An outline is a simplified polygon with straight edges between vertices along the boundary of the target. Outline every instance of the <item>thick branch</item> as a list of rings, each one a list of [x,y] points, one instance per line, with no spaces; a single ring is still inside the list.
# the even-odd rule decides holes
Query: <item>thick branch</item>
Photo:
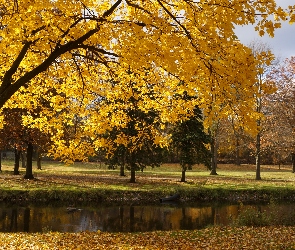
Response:
[[[6,89],[10,84],[11,86],[12,81],[12,77],[13,75],[17,70],[21,62],[25,56],[32,43],[33,42],[26,42],[21,50],[19,54],[13,63],[10,68],[5,74],[3,78],[1,87],[0,88],[0,93]]]
[[[17,92],[19,88],[23,86],[30,81],[39,74],[44,71],[60,56],[65,53],[74,49],[79,48],[80,43],[81,44],[97,32],[98,32],[98,28],[89,31],[85,34],[76,40],[60,46],[56,47],[54,51],[39,65],[32,70],[26,73],[22,76],[13,84],[8,83],[8,84],[2,85],[0,91],[0,109],[4,105],[7,100],[16,92]],[[12,76],[16,71],[19,64],[25,55],[29,48],[28,44],[23,47],[23,48],[20,54],[17,58],[19,62],[18,64],[15,62],[8,72],[5,74],[6,78],[10,81]]]
[[[115,11],[117,7],[121,4],[122,0],[118,0],[111,8],[104,13],[102,17],[105,18],[109,16]]]

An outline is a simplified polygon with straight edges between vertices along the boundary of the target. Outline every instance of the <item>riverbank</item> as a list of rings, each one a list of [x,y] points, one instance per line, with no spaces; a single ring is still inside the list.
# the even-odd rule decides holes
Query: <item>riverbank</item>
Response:
[[[233,249],[245,249],[249,250],[268,249],[295,249],[295,227],[212,227],[200,230],[180,231],[159,231],[144,233],[116,233],[94,232],[68,233],[60,233],[52,232],[40,234],[41,233],[0,233],[0,249],[54,249],[58,250],[83,249],[87,250],[104,249],[184,249]]]
[[[100,164],[86,163],[79,163],[69,166],[56,162],[45,162],[42,170],[34,170],[35,180],[23,180],[24,168],[18,176],[12,174],[13,162],[4,162],[0,176],[0,201],[9,202],[25,202],[36,203],[59,202],[66,204],[97,203],[124,204],[158,204],[161,198],[175,194],[180,194],[180,202],[245,202],[295,201],[295,177],[291,170],[291,166],[283,166],[279,169],[275,166],[262,166],[262,180],[256,181],[255,177],[254,166],[248,165],[239,166],[229,165],[219,165],[217,176],[210,176],[208,171],[202,166],[197,166],[187,173],[187,182],[179,182],[181,174],[178,164],[165,165],[154,169],[147,169],[143,172],[137,172],[136,183],[129,183],[129,176],[119,177],[119,170],[110,170]],[[130,173],[126,171],[127,176]]]

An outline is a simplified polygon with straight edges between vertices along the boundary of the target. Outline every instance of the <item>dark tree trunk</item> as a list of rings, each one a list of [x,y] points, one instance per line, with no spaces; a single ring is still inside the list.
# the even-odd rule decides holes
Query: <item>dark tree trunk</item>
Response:
[[[131,166],[131,172],[130,183],[134,183],[136,182],[135,179],[136,163],[134,153],[131,153],[131,163],[130,168]]]
[[[187,167],[183,166],[182,167],[182,171],[181,182],[186,182],[186,178],[185,174],[186,174]]]
[[[15,155],[14,170],[13,174],[15,175],[19,175],[19,166],[20,156],[21,152],[15,148],[15,153],[14,151]]]
[[[216,168],[217,170],[217,154],[216,139],[214,138],[212,138],[211,143],[211,170],[210,175],[217,175]]]
[[[125,170],[124,165],[121,165],[120,168],[120,176],[125,176]]]
[[[2,172],[2,151],[0,151],[0,172]]]
[[[131,167],[131,172],[130,183],[135,183],[136,182],[135,179],[135,166],[133,163]]]
[[[182,170],[182,173],[181,182],[185,182],[186,180],[185,179],[185,175],[186,171],[184,170]]]
[[[38,149],[37,151],[37,169],[39,170],[43,169],[41,167],[41,155]]]
[[[260,134],[259,132],[256,138],[256,180],[261,180],[261,162],[260,145]]]
[[[27,162],[26,173],[24,177],[24,179],[34,179],[34,177],[32,173],[32,165],[33,151],[33,147],[32,143],[29,142],[27,146]]]
[[[291,154],[292,158],[292,173],[295,173],[295,153],[293,153]]]
[[[21,154],[22,168],[26,168],[26,161],[27,163],[26,156],[26,152],[22,151]]]

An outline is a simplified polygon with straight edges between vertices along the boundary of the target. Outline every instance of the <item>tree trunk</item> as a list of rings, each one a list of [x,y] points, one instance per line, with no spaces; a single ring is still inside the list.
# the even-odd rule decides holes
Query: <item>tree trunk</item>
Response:
[[[130,167],[131,174],[130,179],[130,183],[135,183],[135,173],[136,165],[134,161],[132,161],[131,164],[131,169]]]
[[[2,172],[2,151],[0,151],[0,172]]]
[[[240,145],[238,137],[236,140],[236,165],[240,166]]]
[[[41,155],[38,149],[37,151],[37,169],[39,170],[43,169],[41,167]]]
[[[120,168],[120,176],[125,176],[125,172],[124,169],[125,171],[124,165],[121,165]]]
[[[33,147],[32,143],[29,142],[27,146],[27,160],[26,173],[24,177],[24,179],[34,179],[34,177],[32,173],[32,165],[33,151]]]
[[[292,159],[292,173],[295,173],[295,153],[291,153]]]
[[[20,155],[20,151],[15,148],[15,153],[14,151],[15,155],[14,170],[13,174],[15,175],[19,175],[19,165]]]
[[[186,170],[187,168],[186,167],[182,167],[182,173],[181,182],[186,182],[185,177]]]
[[[26,152],[22,151],[21,154],[22,168],[26,168]]]
[[[260,170],[261,168],[261,162],[260,145],[260,133],[258,133],[256,137],[256,180],[261,180]]]
[[[135,167],[132,163],[131,170],[130,184],[131,183],[135,183],[136,182],[135,179]]]
[[[212,138],[211,143],[211,170],[210,175],[217,175],[216,168],[217,170],[217,153],[216,138],[214,138],[216,137]]]

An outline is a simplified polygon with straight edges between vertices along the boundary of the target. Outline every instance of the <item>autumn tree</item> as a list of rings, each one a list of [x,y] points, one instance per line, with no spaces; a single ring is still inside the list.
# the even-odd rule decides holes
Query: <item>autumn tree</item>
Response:
[[[155,141],[161,139],[161,129],[158,122],[159,118],[157,111],[153,109],[143,109],[141,102],[145,99],[141,97],[147,95],[151,97],[154,95],[154,84],[149,84],[150,86],[149,92],[142,93],[139,85],[135,82],[130,81],[129,83],[125,85],[124,96],[119,97],[113,101],[105,99],[101,100],[100,106],[108,105],[109,109],[108,120],[112,120],[118,111],[125,117],[122,121],[126,125],[119,127],[114,127],[109,131],[102,135],[102,137],[105,141],[103,147],[106,151],[109,166],[121,166],[121,174],[122,176],[124,166],[131,172],[130,182],[135,183],[135,172],[139,170],[143,171],[146,166],[150,166],[152,167],[159,166],[163,159],[162,156],[163,148]],[[117,89],[118,82],[112,82],[114,89]],[[115,104],[121,104],[119,107]],[[120,106],[125,108],[119,109]]]
[[[258,91],[255,95],[256,101],[256,111],[259,115],[256,121],[257,125],[256,144],[256,150],[255,154],[256,162],[256,180],[260,180],[261,178],[260,170],[261,168],[261,134],[263,127],[262,122],[262,118],[264,109],[263,104],[266,95],[273,93],[275,89],[273,82],[268,80],[267,75],[271,70],[274,62],[274,57],[272,53],[270,48],[265,44],[257,41],[253,41],[249,46],[252,50],[254,57],[258,60],[257,69],[257,75],[258,75],[256,84]]]
[[[68,1],[60,0],[12,1],[0,0],[1,67],[0,72],[0,107],[35,109],[38,103],[34,97],[42,95],[55,86],[58,95],[47,96],[51,103],[51,111],[45,109],[38,119],[26,118],[25,123],[42,130],[53,131],[52,139],[55,143],[52,154],[63,159],[74,159],[95,152],[90,139],[114,127],[123,128],[127,122],[122,122],[123,115],[118,111],[112,120],[105,121],[109,111],[109,106],[102,107],[98,113],[91,106],[97,95],[105,97],[109,100],[118,98],[129,80],[137,81],[143,94],[150,88],[146,83],[158,82],[157,95],[151,100],[147,95],[142,102],[142,110],[154,109],[159,113],[161,125],[184,118],[186,113],[197,105],[204,111],[206,128],[210,127],[217,114],[223,116],[233,111],[232,107],[239,106],[239,115],[252,127],[251,120],[255,119],[251,113],[253,96],[258,90],[252,85],[255,81],[253,58],[248,48],[235,40],[234,25],[245,25],[255,23],[255,17],[260,17],[256,24],[256,28],[261,35],[265,32],[273,36],[274,29],[279,27],[281,21],[286,19],[293,20],[292,7],[286,11],[276,5],[275,1],[246,2],[225,0],[219,1],[169,1],[158,0],[136,1],[130,0],[102,1]],[[84,122],[76,136],[65,142],[61,120],[66,121],[71,125],[77,113]],[[185,103],[182,100],[170,107],[171,97],[176,93],[182,94],[184,90],[191,94],[198,93],[198,100]],[[122,85],[114,92],[109,80],[119,81]],[[236,98],[236,90],[243,90],[243,99]],[[130,76],[127,72],[130,67],[135,74]],[[138,74],[145,81],[138,82]],[[179,81],[185,81],[183,85],[178,85]],[[62,108],[69,111],[59,113]],[[94,125],[100,129],[93,129]],[[270,18],[275,14],[275,19]]]
[[[253,136],[249,135],[242,127],[237,124],[233,116],[230,116],[221,120],[219,127],[218,140],[219,144],[218,151],[219,151],[218,156],[218,160],[222,162],[229,163],[233,163],[237,165],[244,163],[252,163],[253,153]]]
[[[295,156],[294,158],[295,150],[294,140],[295,122],[294,118],[295,114],[295,88],[294,84],[295,72],[295,57],[291,57],[290,59],[286,59],[285,62],[275,69],[273,69],[269,76],[270,80],[275,82],[277,87],[277,91],[273,95],[269,96],[268,100],[268,110],[267,123],[268,131],[267,135],[265,139],[269,144],[273,151],[280,154],[282,158],[288,155],[292,160],[292,171],[295,172]]]
[[[28,128],[22,125],[22,115],[33,115],[26,110],[22,109],[4,109],[4,124],[3,129],[0,130],[0,139],[2,143],[5,143],[8,148],[13,148],[15,152],[15,157],[14,174],[19,174],[19,165],[20,155],[22,151],[26,151],[27,155],[26,169],[26,173],[24,178],[29,179],[33,179],[32,169],[33,145],[45,148],[46,144],[50,143],[49,136],[35,128]]]

